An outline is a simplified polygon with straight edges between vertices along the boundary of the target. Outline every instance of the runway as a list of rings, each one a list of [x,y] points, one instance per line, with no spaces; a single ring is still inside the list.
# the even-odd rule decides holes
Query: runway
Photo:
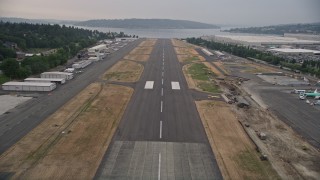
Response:
[[[129,178],[136,179],[222,179],[222,177],[213,154],[194,102],[193,93],[188,87],[184,76],[182,72],[182,67],[178,61],[173,47],[169,39],[159,39],[154,48],[149,60],[145,64],[144,71],[139,81],[135,86],[135,91],[131,99],[111,144],[108,149],[96,175],[96,179],[124,179]]]

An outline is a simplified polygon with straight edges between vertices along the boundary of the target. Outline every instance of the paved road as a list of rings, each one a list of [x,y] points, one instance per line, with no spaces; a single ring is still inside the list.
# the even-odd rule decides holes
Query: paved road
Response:
[[[61,86],[57,89],[50,93],[46,93],[38,94],[38,98],[35,98],[11,110],[9,114],[4,114],[0,116],[0,154],[1,154],[39,124],[45,119],[77,94],[83,89],[91,83],[97,80],[100,75],[104,73],[106,69],[110,67],[139,44],[141,40],[139,40],[129,44],[123,48],[111,55],[106,58],[106,60],[95,63],[87,67],[82,74],[78,75],[72,80]]]
[[[135,91],[129,103],[122,120],[110,146],[96,175],[96,179],[125,179],[129,177],[135,179],[222,179],[219,169],[209,144],[192,96],[192,91],[188,90],[187,84],[178,61],[173,47],[170,40],[160,39],[157,42],[148,62],[145,64],[145,68],[140,80],[135,87]],[[145,89],[146,81],[153,81],[154,85],[152,89]],[[179,82],[180,89],[172,90],[172,82]]]

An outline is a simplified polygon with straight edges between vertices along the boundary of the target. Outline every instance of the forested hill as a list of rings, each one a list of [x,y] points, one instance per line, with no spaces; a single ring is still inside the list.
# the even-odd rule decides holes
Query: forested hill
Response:
[[[219,28],[219,27],[215,25],[197,22],[193,21],[181,20],[159,19],[119,19],[109,20],[104,19],[100,20],[91,20],[79,22],[74,24],[75,25],[79,26],[98,27],[121,28],[130,28],[149,29],[215,29]]]
[[[73,27],[69,27],[57,25],[41,24],[15,23],[6,23],[0,22],[0,40],[4,43],[8,41],[16,43],[21,50],[32,48],[58,48],[69,45],[73,43],[78,43],[84,47],[95,42],[96,40],[100,39],[107,38],[107,34],[101,32],[82,29]]]
[[[285,33],[297,33],[316,34],[320,34],[320,23],[312,23],[308,24],[295,24],[281,25],[269,26],[259,27],[239,28],[234,28],[229,30],[225,30],[226,32],[239,33],[244,33],[263,34],[275,34],[282,35]]]

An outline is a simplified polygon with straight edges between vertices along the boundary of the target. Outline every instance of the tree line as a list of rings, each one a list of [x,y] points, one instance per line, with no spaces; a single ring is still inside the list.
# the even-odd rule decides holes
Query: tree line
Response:
[[[245,58],[249,58],[249,57],[261,60],[266,62],[270,64],[276,65],[281,67],[285,67],[289,68],[293,70],[298,70],[304,73],[308,73],[312,75],[317,75],[315,76],[320,77],[320,62],[318,61],[306,60],[301,64],[297,64],[296,62],[287,60],[281,57],[279,57],[267,52],[263,52],[252,48],[240,45],[228,44],[211,41],[206,40],[199,38],[186,38],[187,42],[198,45],[207,47],[207,48],[220,51],[224,51],[237,56]]]

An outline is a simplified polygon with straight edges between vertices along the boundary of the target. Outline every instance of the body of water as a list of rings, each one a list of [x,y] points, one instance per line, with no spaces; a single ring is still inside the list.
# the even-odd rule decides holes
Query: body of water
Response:
[[[216,35],[221,34],[219,35],[226,34],[231,34],[226,32],[221,32],[220,29],[135,29],[117,28],[113,28],[93,27],[78,27],[81,28],[93,30],[97,30],[103,32],[124,32],[125,34],[132,35],[138,35],[139,37],[156,38],[180,38],[197,37],[209,35]]]

